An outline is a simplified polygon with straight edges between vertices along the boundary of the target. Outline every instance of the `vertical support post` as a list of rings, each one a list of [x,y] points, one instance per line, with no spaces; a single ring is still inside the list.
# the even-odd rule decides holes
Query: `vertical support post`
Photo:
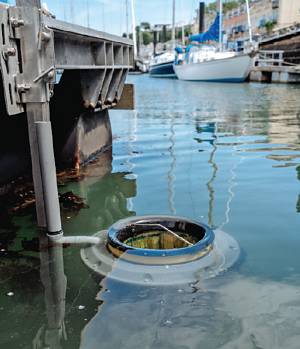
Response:
[[[50,83],[54,83],[55,74],[49,70],[49,74],[41,79],[35,80],[42,73],[54,66],[54,45],[53,32],[43,24],[43,17],[40,11],[40,0],[16,0],[19,7],[11,8],[16,12],[16,16],[22,18],[26,24],[23,26],[15,29],[16,38],[20,39],[21,43],[22,62],[23,72],[17,76],[18,86],[22,87],[26,86],[26,89],[20,92],[20,96],[22,103],[26,104],[26,108],[29,138],[32,166],[32,171],[36,203],[37,220],[39,228],[46,228],[47,224],[46,214],[44,204],[44,190],[41,175],[40,157],[35,122],[38,121],[50,121],[50,115],[49,105],[50,97]],[[49,40],[43,40],[45,36]]]
[[[35,122],[38,121],[50,121],[50,116],[49,103],[28,103],[26,107],[27,111],[27,117],[30,146],[32,166],[32,173],[33,177],[34,187],[36,202],[36,209],[38,226],[42,228],[46,228],[47,224],[44,203],[44,197],[42,180],[41,175],[40,160],[38,144]]]

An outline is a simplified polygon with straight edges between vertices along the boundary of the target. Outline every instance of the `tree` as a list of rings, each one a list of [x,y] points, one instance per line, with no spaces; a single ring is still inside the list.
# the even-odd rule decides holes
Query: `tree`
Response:
[[[140,25],[140,27],[146,30],[150,30],[151,28],[151,27],[150,23],[146,22],[141,22]]]
[[[143,41],[144,45],[146,45],[150,44],[153,40],[153,35],[149,32],[144,31],[143,34]]]
[[[230,11],[238,7],[242,4],[245,3],[245,0],[232,0],[223,3],[223,12],[225,13],[228,11]],[[214,12],[218,11],[218,2],[216,1],[211,3],[206,7],[206,11],[209,12]]]
[[[267,21],[264,26],[265,26],[266,29],[269,34],[272,30],[273,30],[275,22],[273,21]]]

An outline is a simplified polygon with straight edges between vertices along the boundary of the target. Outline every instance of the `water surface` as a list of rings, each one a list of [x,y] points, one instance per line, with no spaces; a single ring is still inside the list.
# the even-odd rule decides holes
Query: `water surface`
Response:
[[[77,247],[50,252],[45,249],[40,253],[28,246],[38,236],[30,217],[16,217],[17,233],[9,238],[1,233],[2,244],[0,277],[1,287],[0,297],[1,327],[0,347],[7,348],[166,348],[216,349],[251,348],[299,348],[300,336],[300,256],[300,88],[295,85],[236,84],[198,83],[136,76],[128,79],[136,85],[136,111],[114,111],[110,112],[114,141],[112,158],[109,153],[88,169],[82,181],[71,182],[60,188],[61,192],[72,191],[85,199],[89,207],[77,213],[63,212],[63,226],[66,234],[92,234],[106,228],[118,219],[132,215],[159,214],[174,214],[196,219],[227,232],[237,240],[242,250],[240,261],[233,269],[216,278],[203,282],[172,287],[155,287],[147,280],[140,286],[121,284],[108,280],[103,281],[91,274],[81,262]],[[58,255],[59,263],[53,263],[53,254]],[[66,281],[66,298],[63,292]]]

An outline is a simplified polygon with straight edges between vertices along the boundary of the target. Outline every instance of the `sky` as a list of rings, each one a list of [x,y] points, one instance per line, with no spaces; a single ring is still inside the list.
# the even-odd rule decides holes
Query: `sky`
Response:
[[[126,0],[41,0],[47,3],[49,9],[55,14],[57,18],[85,26],[89,26],[92,28],[108,32],[113,34],[120,35],[126,31]],[[136,23],[145,22],[149,22],[152,24],[172,24],[172,0],[135,0],[136,6]],[[187,24],[191,22],[195,15],[195,11],[199,4],[199,0],[176,0],[176,22],[179,24]],[[130,6],[131,0],[128,0],[129,6],[129,28],[131,28],[131,15]],[[213,0],[206,0],[207,4]],[[71,4],[73,2],[73,11]]]

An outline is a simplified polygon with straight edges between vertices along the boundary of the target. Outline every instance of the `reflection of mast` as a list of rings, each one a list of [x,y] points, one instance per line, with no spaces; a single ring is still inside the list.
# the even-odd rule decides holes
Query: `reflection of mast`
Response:
[[[229,181],[228,194],[229,194],[228,199],[226,204],[225,217],[225,221],[220,225],[220,229],[222,229],[225,225],[229,223],[230,218],[229,216],[231,208],[231,203],[234,198],[235,194],[233,190],[233,188],[237,185],[236,178],[237,177],[236,172],[235,172],[239,165],[243,162],[245,158],[242,155],[239,160],[237,164],[233,166],[230,172],[231,172],[231,177]],[[236,154],[237,152],[237,145],[234,146],[233,154]],[[244,136],[245,131],[244,128],[242,133]]]
[[[40,271],[41,279],[45,289],[45,299],[47,318],[47,325],[42,325],[33,341],[33,349],[40,349],[47,348],[52,349],[62,349],[62,340],[66,340],[66,335],[64,323],[65,309],[66,279],[64,272],[63,253],[62,246],[58,246],[47,248],[48,242],[47,238],[42,237],[40,241],[41,252],[40,253],[41,264]]]
[[[128,158],[126,162],[126,163],[128,170],[134,178],[135,179],[137,178],[136,174],[133,173],[133,171],[135,166],[136,165],[131,162],[131,156],[133,155],[134,147],[134,143],[136,142],[137,138],[136,133],[137,135],[137,113],[135,109],[133,112],[133,117],[128,118],[129,122],[128,147]],[[128,203],[127,207],[129,211],[133,211],[133,200],[130,196],[127,201]]]
[[[168,200],[170,212],[174,215],[176,215],[176,210],[174,202],[174,179],[175,181],[174,171],[176,166],[175,145],[175,136],[174,123],[174,119],[172,116],[170,132],[170,137],[169,139],[171,144],[169,148],[170,156],[171,158],[170,169],[168,172]]]
[[[213,150],[212,151],[208,162],[211,166],[212,168],[212,174],[210,179],[207,183],[207,186],[209,194],[209,198],[208,217],[208,223],[212,228],[214,225],[213,218],[214,198],[214,192],[213,183],[215,179],[217,174],[218,168],[215,162],[215,154],[217,150],[216,142],[217,140],[217,135],[216,137],[217,132],[215,128],[213,136],[214,139],[212,143]],[[216,124],[215,127],[216,129]]]

